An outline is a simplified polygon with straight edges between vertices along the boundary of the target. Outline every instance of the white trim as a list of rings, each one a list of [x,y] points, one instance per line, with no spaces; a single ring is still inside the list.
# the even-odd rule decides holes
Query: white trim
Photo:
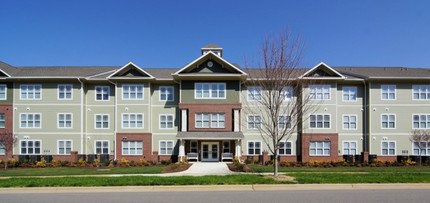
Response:
[[[381,113],[380,116],[380,129],[383,130],[393,130],[397,129],[397,121],[396,114],[394,113]],[[394,115],[394,128],[390,128],[389,126],[390,120],[389,122],[389,117],[390,115]],[[383,122],[382,118],[384,115],[388,116],[387,119],[387,128],[383,128],[382,122]]]
[[[342,78],[340,79],[346,79],[346,77],[341,74],[337,71],[332,68],[323,62],[320,62],[320,63],[309,70],[297,78],[300,79],[304,79],[302,78],[311,79],[307,77],[304,76],[310,73],[316,69],[320,66],[324,66],[335,73],[336,74]],[[326,78],[325,78],[323,79],[328,79]],[[335,78],[333,79],[338,79],[336,78]]]
[[[94,129],[97,130],[103,130],[110,129],[110,114],[94,114]],[[101,128],[97,128],[97,116],[101,116],[102,121],[101,119],[101,123],[102,122]],[[107,120],[108,125],[107,128],[103,128],[103,122],[104,124],[103,117],[106,116],[107,116],[108,119]]]
[[[173,101],[175,100],[175,96],[174,92],[175,90],[173,85],[171,86],[159,86],[159,101],[165,102],[164,101]],[[168,95],[166,93],[166,100],[162,100],[161,97],[162,92],[162,88],[166,88],[166,90],[171,88],[172,90],[172,100],[170,100],[168,99]]]
[[[111,98],[110,91],[110,86],[108,85],[98,85],[94,87],[94,101],[99,102],[106,102],[110,101],[110,96]],[[103,92],[104,94],[103,88],[106,87],[109,89],[107,91],[108,95],[108,99],[106,100],[103,99]],[[98,100],[97,97],[97,88],[102,88],[101,99],[102,100]]]
[[[144,114],[142,113],[122,113],[121,116],[121,128],[124,129],[144,129],[144,123],[145,119],[144,118]],[[130,115],[135,115],[136,120],[135,121],[136,127],[124,127],[124,115],[128,115],[129,118],[128,123],[130,125],[132,123],[130,119]],[[140,114],[142,118],[142,127],[137,127],[138,118],[137,120],[137,118]]]
[[[310,141],[309,144],[309,156],[312,157],[327,157],[331,156],[331,153],[333,149],[331,149],[331,141]],[[322,149],[322,154],[318,154],[317,152],[319,148],[318,149],[317,143],[319,143],[319,142],[323,143],[323,145],[321,149]],[[324,143],[329,143],[329,154],[324,154],[324,149],[327,149],[325,148],[324,147]],[[315,154],[311,154],[311,143],[314,142],[315,142]]]
[[[320,85],[322,84],[317,85],[313,84],[314,85],[309,85],[309,96],[310,100],[323,101],[321,100],[327,101],[331,100],[332,94],[332,89],[330,84],[326,84]],[[330,98],[326,99],[324,97],[324,93],[325,95],[324,88],[325,90],[328,86],[328,97]],[[313,88],[314,90],[315,88],[314,97],[313,99],[311,96],[310,97]],[[321,94],[321,99],[319,99],[317,98],[317,94]],[[318,93],[318,89],[321,89],[321,92]]]
[[[213,99],[226,99],[227,95],[227,87],[226,82],[194,82],[194,99],[196,100]],[[197,85],[200,84],[201,84],[203,89],[203,84],[204,86],[205,84],[209,85],[209,97],[205,98],[204,95],[203,90],[202,88],[202,97],[200,98],[197,97]],[[218,88],[220,84],[223,84],[224,86],[224,97],[219,97],[219,95],[220,89],[217,90],[218,97],[212,97],[212,88],[211,90],[213,84],[216,84]]]
[[[280,154],[279,150],[282,148],[279,148],[278,151],[278,155],[281,156],[291,156],[295,155],[294,152],[293,147],[293,143],[292,141],[284,140],[286,141],[282,141],[279,143],[283,142],[285,146],[285,143],[290,143],[291,149],[291,154],[287,154],[283,153],[285,154]],[[288,148],[283,149],[286,151],[287,149]]]
[[[239,72],[244,75],[246,75],[248,74],[244,72],[232,64],[225,60],[223,58],[211,51],[208,51],[208,52],[202,55],[201,56],[190,63],[186,65],[181,69],[171,75],[178,75],[185,70],[191,66],[195,63],[202,59],[208,55],[211,55],[225,63],[231,67],[235,70]]]
[[[430,97],[429,97],[426,95],[430,93],[430,85],[424,84],[413,84],[411,88],[412,92],[412,100],[415,101],[429,101],[430,99]],[[425,92],[426,96],[426,99],[420,99],[420,93],[419,91],[418,93],[419,95],[418,96],[419,98],[417,99],[414,98],[414,91],[415,89],[413,88],[417,86],[425,86],[426,94]],[[418,89],[420,89],[419,87]]]
[[[158,154],[160,155],[172,155],[174,151],[175,145],[174,146],[174,141],[172,140],[159,140],[159,145],[158,150],[159,148]],[[161,153],[161,142],[165,142],[166,144],[166,148],[165,146],[166,152],[167,153],[163,154]],[[169,154],[168,151],[167,143],[170,142],[172,143],[172,152]]]
[[[24,83],[26,84],[20,84],[20,89],[19,94],[20,100],[37,100],[42,100],[42,84],[28,84]],[[27,94],[27,98],[23,98],[22,95],[22,86],[34,86],[33,88],[37,87],[38,85],[40,90],[40,91],[39,95],[40,93],[40,98],[31,98],[29,99],[28,96],[28,91]],[[33,92],[34,96],[36,92]]]
[[[411,118],[412,124],[412,129],[430,129],[430,125],[426,124],[429,123],[430,123],[430,120],[427,119],[430,115],[430,114],[426,114],[412,113],[412,120]],[[414,125],[414,116],[426,116],[426,121],[425,120],[426,126],[426,128],[421,128],[420,126],[421,120],[419,117],[418,124],[418,128],[415,128]]]
[[[174,129],[175,119],[175,118],[174,114],[159,114],[159,120],[158,125],[159,123],[159,129],[162,130],[169,130]],[[162,116],[166,116],[166,128],[162,128],[161,125],[161,118]],[[168,117],[171,116],[172,118],[172,128],[168,128]]]
[[[57,129],[73,129],[73,113],[57,113]],[[71,118],[71,127],[65,127],[61,127],[59,126],[60,120],[59,118],[60,114],[64,114],[66,118],[66,115],[70,114]],[[68,120],[65,120],[65,126],[66,126],[66,121]]]
[[[7,84],[0,84],[0,87],[4,87],[5,91],[5,98],[0,98],[0,100],[7,100],[7,96],[8,92]],[[13,89],[12,90],[13,92]]]
[[[355,149],[356,153],[353,155],[357,155],[359,154],[358,151],[359,153],[358,147],[359,149],[358,144],[359,143],[355,140],[343,140],[342,143],[342,149],[341,154],[344,155],[351,155],[349,154],[345,154],[344,151],[345,150],[344,145],[345,142],[351,143],[355,143],[356,148]],[[352,147],[349,147],[349,151],[351,148]]]
[[[358,128],[358,115],[356,114],[342,114],[342,129],[345,130],[351,131],[353,130],[357,130]],[[350,118],[351,116],[355,116],[355,128],[344,128],[344,121],[345,123],[344,118],[346,116],[348,116],[350,121]],[[349,121],[348,124],[352,123]]]
[[[201,142],[201,161],[219,161],[220,157],[220,147],[221,149],[219,142],[212,142],[208,141],[210,142]],[[210,151],[208,151],[208,153],[208,158],[206,159],[203,158],[203,145],[208,145],[208,150],[209,150],[210,147]],[[212,152],[213,148],[212,149],[212,145],[217,145],[217,154],[216,158],[213,158],[210,152]],[[209,158],[209,155],[210,155],[211,158]]]
[[[246,115],[247,121],[246,126],[247,124],[247,129],[258,130],[259,128],[249,128],[249,116],[250,116],[254,117],[254,127],[255,125],[255,117],[257,116],[261,117],[260,118],[260,127],[262,126],[262,118],[261,114],[248,114]]]
[[[154,77],[150,74],[144,70],[142,69],[138,66],[131,62],[128,63],[119,69],[117,70],[106,78],[110,79],[113,76],[121,71],[130,65],[134,66],[136,69],[137,70],[144,74],[148,75],[150,79],[154,79],[156,77]]]
[[[246,151],[246,155],[252,155],[250,156],[257,155],[261,155],[263,150],[262,141],[258,140],[248,140],[247,143],[246,148],[247,146]],[[253,154],[249,154],[249,144],[250,142],[254,142],[254,150],[253,148],[254,153]],[[255,143],[258,142],[260,143],[260,153],[258,154],[255,153]]]
[[[246,89],[246,95],[247,101],[261,101],[262,99],[262,91],[263,91],[261,86],[248,86]],[[260,99],[255,99],[255,94],[257,91],[257,94],[259,90]],[[254,99],[250,99],[249,94],[250,96],[250,92],[251,94],[253,98]],[[253,92],[250,91],[250,89],[253,89]]]
[[[42,127],[42,114],[40,113],[20,113],[19,116],[19,128],[24,129],[41,129]],[[40,121],[40,126],[38,127],[22,127],[21,124],[21,115],[23,115],[23,114],[27,115],[27,119],[26,117],[27,121],[28,121],[28,115],[31,114],[33,115],[33,124],[35,124],[35,120],[36,121],[34,117],[34,116],[38,114],[40,118],[39,123]],[[28,122],[27,123],[26,125],[28,126]]]
[[[101,153],[99,154],[103,154],[103,142],[107,142],[108,144],[107,149],[108,147],[108,153],[106,153],[110,155],[111,154],[110,151],[111,151],[110,148],[110,141],[108,140],[94,140],[94,143],[93,154],[97,154],[97,146],[96,148],[97,142],[101,142]]]
[[[73,100],[73,84],[57,84],[57,100]],[[69,86],[71,87],[71,98],[66,98],[66,93],[67,91],[64,92],[65,98],[60,98],[60,86],[64,86],[66,90],[67,88],[65,87]]]
[[[38,139],[30,139],[28,140],[24,139],[20,139],[19,142],[19,155],[39,155],[43,154],[42,140]],[[23,154],[20,152],[22,152],[21,148],[22,150],[22,141],[28,142],[27,143],[27,147],[29,141],[33,142],[33,149],[36,149],[34,148],[35,144],[34,142],[39,141],[40,145],[40,153],[37,154],[33,152],[34,153],[30,154],[28,152],[28,147],[26,148],[27,153]]]
[[[142,156],[144,152],[144,141],[142,140],[121,140],[121,155],[130,156]],[[141,142],[142,144],[142,153],[140,153],[130,154],[130,145],[128,147],[129,153],[127,154],[124,153],[124,142],[129,142],[129,145],[131,141],[132,142]],[[135,149],[137,153],[137,145],[135,148]]]
[[[135,101],[138,100],[145,100],[145,85],[143,84],[121,84],[121,99],[124,100],[128,101],[129,100]],[[135,95],[136,93],[136,98],[124,98],[124,87],[130,87],[132,86],[136,86],[136,90]],[[137,98],[138,93],[137,89],[138,87],[142,87],[142,98]],[[129,89],[129,96],[131,95]]]
[[[332,117],[330,113],[316,113],[314,114],[308,114],[308,125],[309,129],[330,129],[332,128],[332,121],[331,123]],[[322,115],[323,117],[322,126],[324,127],[319,128],[317,127],[317,123],[318,123],[316,119],[318,115]],[[329,119],[329,128],[325,128],[324,125],[324,116],[326,116],[327,114],[330,118]],[[311,126],[311,121],[310,116],[311,116],[314,115],[315,117],[315,127],[313,128]]]
[[[397,99],[397,85],[395,84],[381,84],[380,86],[380,90],[381,92],[380,97],[382,101],[396,101]],[[387,99],[384,99],[383,96],[383,86],[387,86],[388,88],[388,91],[390,88],[388,87],[392,86],[394,86],[394,99],[390,99],[389,96],[392,93],[389,91],[387,93]]]
[[[381,140],[380,151],[380,156],[397,156],[397,144],[395,140]],[[382,151],[383,151],[382,143],[384,142],[387,142],[388,143],[387,154],[388,155],[384,155]],[[394,142],[394,154],[392,155],[389,154],[389,150],[391,149],[390,146],[390,142]]]
[[[11,77],[8,73],[1,69],[0,70],[0,71],[8,77]]]
[[[66,151],[66,147],[64,147],[64,151],[65,150],[63,154],[60,154],[60,147],[59,142],[61,141],[66,142],[70,141],[71,143],[71,151],[73,151],[73,140],[67,140],[59,139],[61,140],[57,140],[57,155],[70,155],[71,153],[68,154]]]
[[[345,102],[357,102],[358,93],[358,89],[357,86],[342,86],[342,101]],[[353,100],[345,100],[344,98],[345,88],[350,88],[355,89],[355,99]],[[348,91],[348,92],[348,99],[350,94],[349,93],[351,91]]]

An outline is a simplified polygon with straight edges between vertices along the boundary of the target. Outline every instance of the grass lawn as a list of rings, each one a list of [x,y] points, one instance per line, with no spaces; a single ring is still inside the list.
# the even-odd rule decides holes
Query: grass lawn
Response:
[[[388,172],[381,173],[375,172],[371,172],[367,173],[288,173],[287,175],[295,178],[296,182],[300,184],[304,184],[331,183],[335,184],[346,183],[430,183],[430,173],[420,172],[411,172],[413,173],[403,172],[394,173]]]
[[[74,175],[87,175],[110,174],[159,174],[169,166],[146,166],[144,167],[133,167],[123,168],[119,167],[111,168],[74,168],[70,167],[58,168],[16,168],[5,170],[0,169],[0,176],[6,177],[9,176],[51,176]]]
[[[288,172],[286,173],[295,172],[425,172],[430,173],[430,166],[421,166],[423,167],[415,166],[403,166],[401,167],[337,167],[329,168],[307,167],[279,167],[279,172]],[[252,165],[248,165],[254,172],[258,173],[269,172],[273,172],[273,166]]]
[[[0,181],[0,187],[63,187],[96,186],[141,186],[164,185],[223,185],[260,184],[264,184],[287,183],[285,182],[279,182],[272,179],[257,175],[229,175],[227,176],[209,176],[193,177],[189,176],[173,177],[140,176],[110,177],[99,177],[83,178],[75,177],[53,178],[16,178],[4,179]]]

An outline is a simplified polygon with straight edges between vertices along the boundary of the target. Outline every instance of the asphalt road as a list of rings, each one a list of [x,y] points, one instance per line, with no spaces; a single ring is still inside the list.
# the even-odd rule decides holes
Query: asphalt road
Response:
[[[170,203],[175,202],[198,203],[211,203],[232,202],[236,203],[243,202],[250,203],[291,202],[322,203],[346,203],[379,202],[400,203],[429,202],[430,194],[430,190],[426,189],[363,189],[359,190],[289,190],[267,191],[194,191],[168,192],[96,192],[92,192],[50,193],[0,193],[0,203],[23,203],[27,202],[36,203],[55,203],[59,202],[64,203],[122,203],[163,202]]]

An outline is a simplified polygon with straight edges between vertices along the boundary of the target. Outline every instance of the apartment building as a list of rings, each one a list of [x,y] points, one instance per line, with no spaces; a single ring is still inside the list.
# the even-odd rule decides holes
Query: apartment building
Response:
[[[8,133],[18,138],[13,150],[13,156],[28,155],[48,155],[59,160],[76,160],[76,156],[89,154],[108,155],[111,159],[148,160],[174,160],[220,161],[236,157],[243,159],[251,158],[258,159],[268,150],[258,131],[260,115],[248,115],[243,108],[258,98],[264,90],[249,83],[249,78],[254,74],[252,70],[246,71],[223,58],[223,49],[215,44],[211,44],[201,49],[201,55],[182,68],[141,68],[131,62],[121,67],[16,67],[0,62],[0,133]],[[409,139],[412,129],[430,129],[430,69],[391,67],[334,67],[321,63],[310,69],[301,69],[295,80],[318,79],[321,83],[302,86],[315,102],[305,105],[314,105],[314,110],[296,119],[301,125],[290,138],[282,143],[280,151],[281,160],[306,162],[311,160],[328,161],[342,159],[342,155],[376,155],[381,160],[396,160],[398,155],[419,155],[418,143],[412,143]],[[430,143],[420,143],[426,147],[421,153],[430,156]],[[291,90],[288,97],[295,98],[298,94]],[[0,156],[4,155],[4,147],[0,146]],[[288,127],[286,119],[283,126]]]

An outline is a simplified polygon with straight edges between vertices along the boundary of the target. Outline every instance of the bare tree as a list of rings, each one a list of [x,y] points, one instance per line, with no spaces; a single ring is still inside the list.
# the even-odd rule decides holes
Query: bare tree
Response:
[[[260,58],[258,64],[259,68],[250,68],[246,63],[246,70],[249,74],[248,80],[245,85],[248,89],[247,102],[244,102],[243,111],[248,115],[259,115],[252,118],[254,123],[257,127],[259,134],[274,158],[274,175],[278,176],[278,164],[279,150],[284,143],[302,127],[302,116],[311,109],[309,94],[304,94],[304,87],[311,81],[298,78],[305,73],[304,69],[298,68],[301,58],[302,48],[303,46],[299,37],[295,37],[287,30],[278,35],[267,37],[264,41],[261,50]]]
[[[428,130],[413,130],[409,138],[411,142],[412,142],[414,146],[418,148],[419,152],[418,151],[419,161],[420,167],[422,164],[422,155],[423,155],[422,151],[425,150],[426,150],[426,146],[430,140],[430,131]]]
[[[14,133],[7,132],[3,132],[5,133],[0,133],[0,148],[3,148],[4,150],[4,166],[5,170],[7,169],[9,154],[12,154],[13,146],[15,145],[16,141],[17,140],[13,134]]]

